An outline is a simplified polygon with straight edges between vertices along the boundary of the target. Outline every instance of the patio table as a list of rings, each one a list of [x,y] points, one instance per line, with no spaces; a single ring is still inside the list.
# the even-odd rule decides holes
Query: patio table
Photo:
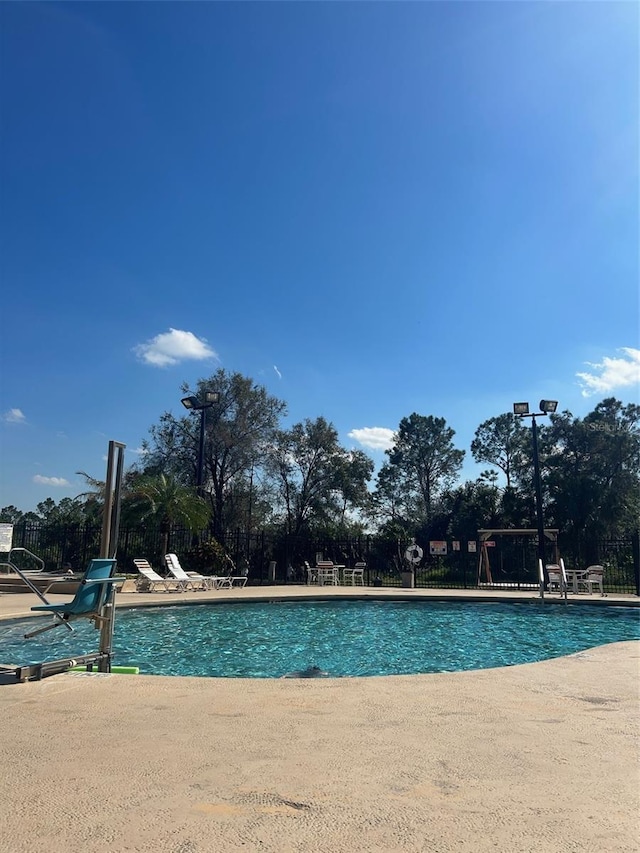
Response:
[[[579,580],[583,578],[586,574],[585,570],[573,569],[565,569],[566,579],[567,577],[567,582],[573,593],[578,594],[579,590],[578,584]]]
[[[335,564],[330,568],[322,566],[309,567],[307,570],[307,585],[314,583],[314,577],[318,585],[332,584],[334,575],[337,576],[338,582],[340,582],[340,570],[345,569],[344,565]]]

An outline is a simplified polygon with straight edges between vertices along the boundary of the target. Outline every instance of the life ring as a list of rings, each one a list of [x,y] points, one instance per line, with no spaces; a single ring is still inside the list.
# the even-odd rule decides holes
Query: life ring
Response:
[[[414,543],[407,548],[405,552],[405,558],[409,563],[416,564],[420,562],[423,556],[423,552],[422,548],[418,545]]]

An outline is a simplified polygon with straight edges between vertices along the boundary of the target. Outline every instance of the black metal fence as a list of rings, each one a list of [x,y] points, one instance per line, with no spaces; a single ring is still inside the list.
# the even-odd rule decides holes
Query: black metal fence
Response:
[[[225,535],[220,543],[237,568],[248,567],[249,583],[256,585],[272,583],[306,583],[305,561],[312,565],[322,559],[348,566],[360,561],[366,562],[364,583],[371,586],[402,586],[404,573],[411,567],[404,558],[407,543],[375,536],[365,536],[349,539],[333,539],[236,530]],[[26,548],[45,561],[47,571],[58,571],[67,565],[79,571],[99,552],[101,529],[96,526],[70,526],[23,523],[13,527],[13,546]],[[205,566],[195,563],[195,544],[203,539],[184,529],[173,529],[168,534],[155,528],[121,528],[117,552],[119,571],[134,572],[133,559],[143,557],[164,573],[164,551],[178,553],[184,568],[220,572],[231,565]],[[422,559],[414,568],[415,587],[473,589],[487,583],[486,571],[479,572],[480,542],[448,540],[445,554],[431,554],[430,542],[418,543],[423,551]],[[492,587],[500,588],[525,588],[537,584],[537,545],[534,537],[496,537],[495,545],[489,549]],[[622,537],[590,543],[596,558],[591,560],[605,566],[604,585],[607,592],[640,594],[640,546],[638,532]],[[583,558],[559,537],[559,550],[568,568],[587,568]],[[549,549],[548,560],[553,562],[553,555]]]

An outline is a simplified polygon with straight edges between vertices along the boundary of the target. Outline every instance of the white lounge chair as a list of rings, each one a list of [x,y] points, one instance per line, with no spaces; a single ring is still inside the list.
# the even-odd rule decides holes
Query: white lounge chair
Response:
[[[158,588],[162,589],[168,592],[175,591],[180,591],[184,589],[184,585],[164,578],[157,573],[146,559],[134,559],[133,561],[139,573],[136,579],[136,591],[143,591],[154,592]]]
[[[206,590],[210,589],[231,588],[231,579],[227,577],[215,576],[205,576],[195,572],[185,572],[182,568],[176,554],[171,553],[164,556],[169,572],[177,579],[191,585],[192,589]]]
[[[209,578],[194,572],[188,574],[184,571],[176,554],[172,553],[165,555],[165,560],[168,570],[173,577],[184,584],[185,588],[189,587],[193,590],[205,590],[210,588],[209,582]]]

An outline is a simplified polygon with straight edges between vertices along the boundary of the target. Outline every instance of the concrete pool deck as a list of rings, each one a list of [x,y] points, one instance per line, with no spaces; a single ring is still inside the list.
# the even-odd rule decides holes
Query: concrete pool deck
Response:
[[[552,853],[595,851],[635,853],[640,849],[639,694],[640,642],[622,642],[545,662],[498,669],[426,675],[307,680],[213,679],[68,673],[41,681],[0,687],[3,772],[1,777],[0,846],[11,853],[40,853],[53,847],[74,853],[233,853],[239,851],[350,853],[361,851]],[[350,590],[264,587],[211,593],[118,595],[119,606],[175,602],[351,594]],[[0,597],[0,619],[22,616],[35,601],[35,595],[4,595]],[[408,597],[460,597],[460,590],[387,590]],[[513,593],[488,594],[489,599],[513,600]],[[385,590],[363,590],[380,598]],[[471,590],[467,598],[486,598]]]

